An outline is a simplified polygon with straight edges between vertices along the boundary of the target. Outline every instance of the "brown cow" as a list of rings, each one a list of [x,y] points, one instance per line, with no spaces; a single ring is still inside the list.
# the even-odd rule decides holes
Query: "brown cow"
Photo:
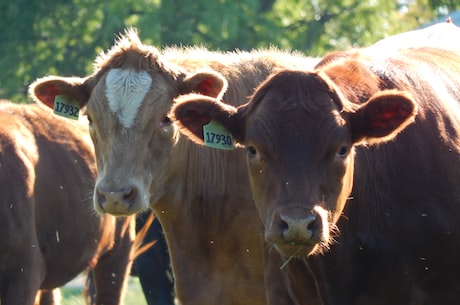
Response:
[[[19,304],[26,305],[33,305],[37,292],[42,289],[41,304],[55,304],[50,290],[63,285],[88,267],[93,267],[96,275],[97,295],[96,304],[121,304],[126,278],[130,271],[133,241],[133,222],[131,217],[125,219],[108,216],[99,216],[92,210],[91,197],[96,172],[93,150],[85,124],[71,122],[55,116],[47,109],[38,105],[18,105],[3,101],[0,105],[0,233],[1,237],[0,248],[0,304],[5,305]]]
[[[81,106],[86,105],[92,138],[95,146],[99,172],[94,197],[95,207],[99,212],[120,215],[132,214],[151,207],[155,211],[164,231],[170,252],[175,281],[176,296],[182,304],[232,304],[265,304],[265,292],[263,282],[263,239],[260,233],[262,229],[252,200],[246,168],[244,167],[245,150],[221,151],[200,147],[180,135],[167,116],[175,97],[185,93],[196,92],[216,97],[228,80],[227,102],[242,103],[269,73],[278,68],[287,67],[311,68],[318,60],[272,50],[247,53],[218,53],[195,48],[158,50],[142,44],[134,31],[124,34],[111,50],[97,58],[95,73],[86,78],[47,77],[32,84],[31,92],[36,99],[52,107],[56,97],[75,102]],[[225,78],[215,78],[213,70],[220,71]]]
[[[250,180],[256,206],[265,228],[265,240],[274,246],[284,259],[284,264],[272,253],[266,265],[285,269],[283,279],[268,275],[267,289],[271,289],[277,304],[460,304],[460,191],[460,54],[433,48],[409,48],[377,53],[374,57],[369,50],[331,53],[312,71],[285,70],[275,74],[261,85],[247,104],[236,108],[212,98],[193,95],[179,99],[173,113],[186,133],[198,143],[204,143],[209,132],[202,127],[217,121],[226,128],[220,133],[227,137],[225,129],[241,144],[247,147]],[[284,282],[289,298],[282,299],[280,282]]]

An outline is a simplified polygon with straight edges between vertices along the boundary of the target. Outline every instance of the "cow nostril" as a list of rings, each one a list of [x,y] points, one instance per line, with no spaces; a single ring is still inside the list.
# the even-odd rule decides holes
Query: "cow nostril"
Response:
[[[96,195],[97,203],[102,207],[106,202],[106,197],[98,188],[96,191]]]
[[[280,227],[282,231],[288,230],[289,229],[289,225],[287,221],[286,221],[281,218],[280,219]]]
[[[125,191],[123,195],[123,200],[126,201],[131,201],[135,198],[137,193],[134,187],[130,187],[129,189],[125,190]]]
[[[317,227],[318,229],[318,224],[317,217],[315,217],[307,226],[307,230],[311,231],[312,232],[316,231]]]

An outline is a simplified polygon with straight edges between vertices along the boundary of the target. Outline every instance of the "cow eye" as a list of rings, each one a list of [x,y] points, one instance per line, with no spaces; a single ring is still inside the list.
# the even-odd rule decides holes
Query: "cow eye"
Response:
[[[248,157],[252,158],[256,156],[257,154],[257,150],[252,146],[248,146],[246,150],[247,150]]]
[[[340,147],[340,148],[337,154],[338,154],[338,156],[343,158],[344,157],[347,155],[348,151],[348,147],[347,146],[344,146]]]
[[[87,119],[89,124],[89,127],[92,128],[93,126],[93,120],[91,116],[89,115],[87,115]]]
[[[161,125],[164,126],[171,124],[171,120],[167,115],[165,116],[164,116],[161,122]]]

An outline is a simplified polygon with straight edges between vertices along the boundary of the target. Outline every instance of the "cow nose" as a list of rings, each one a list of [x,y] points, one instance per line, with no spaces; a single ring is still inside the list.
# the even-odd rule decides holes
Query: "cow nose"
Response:
[[[319,220],[317,215],[313,214],[304,216],[296,215],[292,215],[280,213],[279,217],[282,235],[285,241],[289,241],[293,242],[298,241],[310,241],[317,232],[319,225]]]
[[[99,207],[105,212],[116,214],[125,214],[134,203],[139,192],[136,187],[132,185],[116,188],[105,186],[101,184],[96,187],[96,194],[95,198]]]

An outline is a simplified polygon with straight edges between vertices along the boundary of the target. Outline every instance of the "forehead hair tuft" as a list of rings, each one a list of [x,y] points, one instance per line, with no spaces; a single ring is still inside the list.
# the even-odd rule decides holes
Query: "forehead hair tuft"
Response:
[[[127,28],[123,33],[119,34],[114,44],[108,51],[102,52],[97,56],[93,66],[95,75],[99,75],[100,76],[106,72],[106,70],[115,68],[130,69],[138,72],[143,71],[150,71],[153,73],[159,72],[163,74],[167,77],[176,78],[183,73],[179,67],[164,59],[161,51],[153,46],[143,44],[139,38],[137,29],[133,28]]]
[[[302,109],[314,113],[322,110],[324,105],[316,101],[315,97],[321,92],[328,95],[339,111],[344,110],[343,98],[332,83],[325,74],[318,71],[282,70],[269,77],[254,94],[252,98],[253,102],[250,108],[254,107],[262,101],[269,92],[274,93],[280,98],[276,98],[278,110],[283,109]]]
[[[108,51],[100,53],[97,57],[93,67],[95,72],[108,68],[119,68],[126,64],[131,65],[131,68],[139,70],[148,68],[150,66],[158,66],[158,58],[160,54],[159,50],[152,46],[144,45],[141,41],[135,28],[127,28],[123,33],[118,35],[117,39],[112,47]],[[129,61],[129,63],[125,62]]]

